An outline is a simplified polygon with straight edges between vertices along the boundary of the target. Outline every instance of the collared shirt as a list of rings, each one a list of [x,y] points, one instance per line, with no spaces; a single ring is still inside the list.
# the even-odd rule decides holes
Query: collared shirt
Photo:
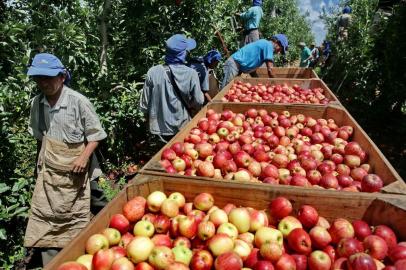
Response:
[[[242,72],[246,72],[254,70],[262,65],[266,61],[273,61],[273,50],[274,50],[272,42],[265,39],[260,39],[260,40],[250,43],[246,45],[233,54],[232,57],[239,65]]]
[[[52,108],[44,95],[37,95],[34,99],[32,104],[30,118],[30,132],[37,140],[42,140],[43,135],[40,130],[39,117],[39,103],[43,103],[45,124],[48,130],[46,135],[54,139],[67,143],[81,143],[85,141],[100,141],[107,137],[106,133],[103,129],[99,120],[98,116],[89,100],[81,94],[65,86],[64,86],[57,102]]]
[[[306,45],[301,52],[300,67],[308,67],[309,64],[309,60],[306,61],[306,59],[311,55],[311,51]]]
[[[192,61],[189,65],[189,67],[193,68],[198,74],[200,83],[201,90],[204,92],[210,91],[209,90],[209,73],[207,68],[202,58],[201,57],[197,59]]]
[[[263,11],[261,6],[252,6],[254,7],[250,7],[247,11],[240,14],[240,16],[244,21],[244,29],[247,30],[259,28],[261,18],[263,17]]]
[[[148,70],[140,101],[140,109],[149,116],[149,126],[151,134],[163,135],[167,136],[176,134],[182,126],[186,124],[191,118],[187,110],[179,98],[174,89],[163,65],[157,65]],[[174,78],[184,101],[191,108],[198,109],[204,104],[204,96],[201,90],[198,75],[196,71],[182,64],[170,65]]]

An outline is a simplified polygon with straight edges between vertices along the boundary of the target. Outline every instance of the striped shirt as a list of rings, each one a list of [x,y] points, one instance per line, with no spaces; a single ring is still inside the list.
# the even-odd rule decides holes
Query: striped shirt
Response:
[[[140,107],[143,112],[148,115],[150,132],[153,134],[168,136],[176,134],[191,118],[187,110],[178,97],[174,89],[163,65],[157,65],[148,70],[140,101]],[[198,109],[204,104],[204,96],[201,90],[198,75],[196,71],[182,64],[170,65],[173,75],[183,99],[189,106],[189,108]]]
[[[81,143],[85,141],[100,141],[107,137],[106,133],[103,129],[99,120],[98,116],[89,100],[81,94],[65,86],[64,86],[60,96],[56,104],[51,108],[46,98],[42,95],[38,95],[34,98],[31,109],[30,120],[30,132],[37,140],[42,140],[43,134],[41,134],[39,120],[39,103],[43,103],[45,124],[48,130],[47,134],[50,138],[67,143]]]

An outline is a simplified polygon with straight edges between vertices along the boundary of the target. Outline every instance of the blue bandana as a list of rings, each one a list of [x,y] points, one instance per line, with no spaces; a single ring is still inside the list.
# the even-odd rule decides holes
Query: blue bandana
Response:
[[[212,62],[216,61],[220,61],[221,59],[222,58],[220,53],[216,50],[211,50],[203,58],[206,65],[210,65]]]
[[[256,6],[262,6],[262,0],[253,0],[253,4],[251,5]]]
[[[170,64],[182,64],[186,62],[186,58],[187,52],[195,48],[196,46],[196,41],[193,39],[187,38],[183,35],[179,34],[175,34],[166,41],[166,50],[165,63],[169,65]]]

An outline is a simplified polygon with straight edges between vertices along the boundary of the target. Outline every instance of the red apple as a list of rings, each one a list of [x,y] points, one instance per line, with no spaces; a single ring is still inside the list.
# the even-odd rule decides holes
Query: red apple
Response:
[[[307,266],[308,262],[307,256],[298,254],[293,254],[292,256],[295,261],[296,265],[296,270],[307,270]]]
[[[175,159],[177,155],[176,155],[175,151],[169,148],[165,148],[162,152],[161,157],[161,159],[166,159],[170,161],[174,160]]]
[[[375,262],[372,257],[365,253],[357,253],[349,257],[348,262],[348,270],[377,270],[377,268]]]
[[[389,249],[389,257],[393,263],[397,261],[406,259],[406,247],[401,245],[396,245]]]
[[[135,269],[134,265],[128,258],[122,257],[120,258],[115,260],[112,265],[110,269],[111,270],[133,270]]]
[[[297,217],[302,224],[305,228],[311,228],[317,224],[319,216],[317,210],[313,207],[309,205],[302,205],[299,210],[298,213]]]
[[[135,268],[134,270],[154,270],[154,269],[151,265],[146,262],[140,262],[142,263],[138,263]]]
[[[281,219],[289,215],[292,211],[292,205],[288,199],[284,197],[277,197],[271,201],[269,208],[271,215],[277,219]]]
[[[356,220],[352,222],[352,224],[354,229],[355,235],[356,238],[362,241],[368,236],[372,234],[372,232],[370,226],[364,221],[360,220]]]
[[[356,253],[363,252],[364,250],[363,243],[358,240],[354,238],[345,238],[341,239],[337,246],[337,253],[338,257],[345,257],[347,258],[352,255]]]
[[[216,270],[233,270],[233,269],[237,270],[242,268],[243,264],[243,263],[240,257],[234,252],[226,252],[217,257],[214,263],[214,266]]]
[[[363,240],[363,244],[365,249],[365,252],[374,258],[378,260],[382,260],[386,257],[388,252],[388,248],[387,244],[384,239],[379,236],[375,235],[369,235]]]
[[[173,247],[179,246],[180,244],[180,246],[184,246],[190,249],[192,245],[191,244],[190,240],[188,238],[181,236],[177,237],[173,242]]]
[[[260,253],[263,258],[272,262],[273,263],[275,263],[279,260],[283,253],[282,246],[275,242],[267,242],[263,244],[262,244],[260,248]]]
[[[300,228],[296,228],[289,233],[288,237],[288,241],[290,248],[291,248],[298,253],[306,255],[310,253],[311,249],[311,241],[310,237],[306,231]]]
[[[263,260],[259,260],[254,266],[253,270],[273,270],[275,269],[273,265],[270,261]]]
[[[212,195],[208,193],[201,193],[195,197],[194,200],[193,205],[198,209],[202,211],[206,211],[210,209],[214,204],[214,199]]]
[[[213,257],[209,251],[205,250],[199,250],[194,253],[191,260],[190,265],[191,270],[210,270],[212,269],[213,261]]]
[[[109,227],[117,229],[121,234],[128,232],[129,228],[129,222],[127,218],[124,215],[120,214],[116,214],[112,216],[110,220]]]
[[[386,242],[387,244],[389,249],[393,248],[397,243],[397,239],[396,235],[393,231],[392,229],[385,225],[378,225],[380,226],[376,226],[374,230],[374,234],[379,236],[383,238]]]
[[[275,266],[276,270],[288,270],[297,269],[295,260],[294,259],[292,256],[286,253],[284,253],[276,263]]]
[[[361,183],[361,188],[363,192],[379,192],[383,186],[383,182],[381,178],[378,175],[374,174],[368,174],[363,177]]]
[[[135,222],[141,219],[145,212],[146,202],[145,198],[141,197],[142,196],[137,196],[126,203],[123,208],[123,214],[128,221],[131,222]]]
[[[326,228],[320,226],[316,226],[312,228],[309,233],[312,243],[312,245],[316,248],[322,249],[329,245],[330,244],[332,239]]]
[[[86,266],[80,263],[72,261],[68,261],[60,265],[57,269],[58,270],[87,270]]]
[[[347,220],[342,218],[337,218],[330,227],[329,232],[332,238],[332,242],[337,244],[342,238],[350,238],[354,237],[354,230],[351,223]]]
[[[212,163],[208,161],[205,161],[200,163],[197,169],[197,174],[201,176],[208,177],[213,177],[214,175],[214,167]]]
[[[151,239],[154,244],[154,246],[166,246],[170,248],[172,248],[172,242],[170,238],[167,234],[155,234]]]

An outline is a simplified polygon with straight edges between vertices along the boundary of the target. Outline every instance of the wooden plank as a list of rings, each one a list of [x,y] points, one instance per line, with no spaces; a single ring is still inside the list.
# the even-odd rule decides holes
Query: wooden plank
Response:
[[[167,145],[169,146],[176,142],[183,142],[185,137],[187,136],[192,128],[196,127],[199,120],[204,117],[208,109],[212,109],[217,112],[229,109],[237,113],[244,112],[250,108],[254,108],[258,109],[263,108],[269,111],[273,111],[280,113],[285,110],[295,114],[299,113],[316,118],[334,119],[338,126],[348,125],[352,126],[354,130],[353,140],[358,142],[369,154],[369,162],[371,165],[371,171],[381,176],[385,186],[394,183],[398,184],[393,188],[390,186],[384,187],[383,192],[403,194],[406,194],[406,186],[403,180],[377,147],[351,115],[342,107],[333,105],[325,106],[294,105],[278,104],[244,103],[211,103],[203,108],[196,117],[191,120]],[[141,174],[148,173],[153,173],[169,175],[162,170],[157,170],[156,165],[160,160],[161,155],[165,145],[140,171]],[[210,178],[195,176],[194,178],[213,180]],[[301,187],[295,187],[289,186],[289,188],[300,189],[304,189]]]
[[[280,84],[278,85],[286,84],[291,87],[296,84],[303,88],[311,88],[309,89],[318,88],[322,88],[324,91],[324,95],[332,102],[330,103],[341,105],[338,99],[335,95],[330,89],[322,80],[318,79],[291,79],[271,78],[273,79],[267,78],[250,78],[236,77],[227,85],[213,98],[213,102],[222,102],[222,100],[226,94],[235,82],[240,81],[246,83],[250,83],[253,85],[260,83],[266,85],[275,85]],[[271,102],[260,102],[266,104]]]
[[[282,195],[292,201],[295,213],[302,204],[309,204],[315,207],[320,215],[331,221],[338,217],[345,218],[351,221],[363,219],[373,225],[385,224],[394,229],[398,236],[400,241],[406,240],[406,196],[375,193],[371,194],[363,193],[354,194],[345,192],[341,193],[310,189],[302,190],[287,188],[282,190],[270,185],[256,185],[250,186],[234,182],[197,180],[179,177],[174,177],[150,175],[138,175],[119,195],[102,210],[82,232],[49,263],[45,269],[55,269],[62,263],[76,258],[85,253],[85,243],[90,236],[101,231],[108,226],[110,216],[120,212],[125,202],[138,195],[146,197],[152,190],[161,190],[168,195],[173,192],[181,192],[189,202],[198,194],[202,192],[212,193],[217,206],[222,207],[231,202],[237,206],[252,207],[259,209],[267,209],[271,200]]]
[[[315,73],[313,69],[309,68],[279,68],[277,67],[272,69],[275,78],[297,78],[310,79],[314,78],[317,79],[319,78],[317,74]],[[268,78],[268,73],[266,68],[262,67],[261,67],[256,70],[257,75],[261,78]]]

